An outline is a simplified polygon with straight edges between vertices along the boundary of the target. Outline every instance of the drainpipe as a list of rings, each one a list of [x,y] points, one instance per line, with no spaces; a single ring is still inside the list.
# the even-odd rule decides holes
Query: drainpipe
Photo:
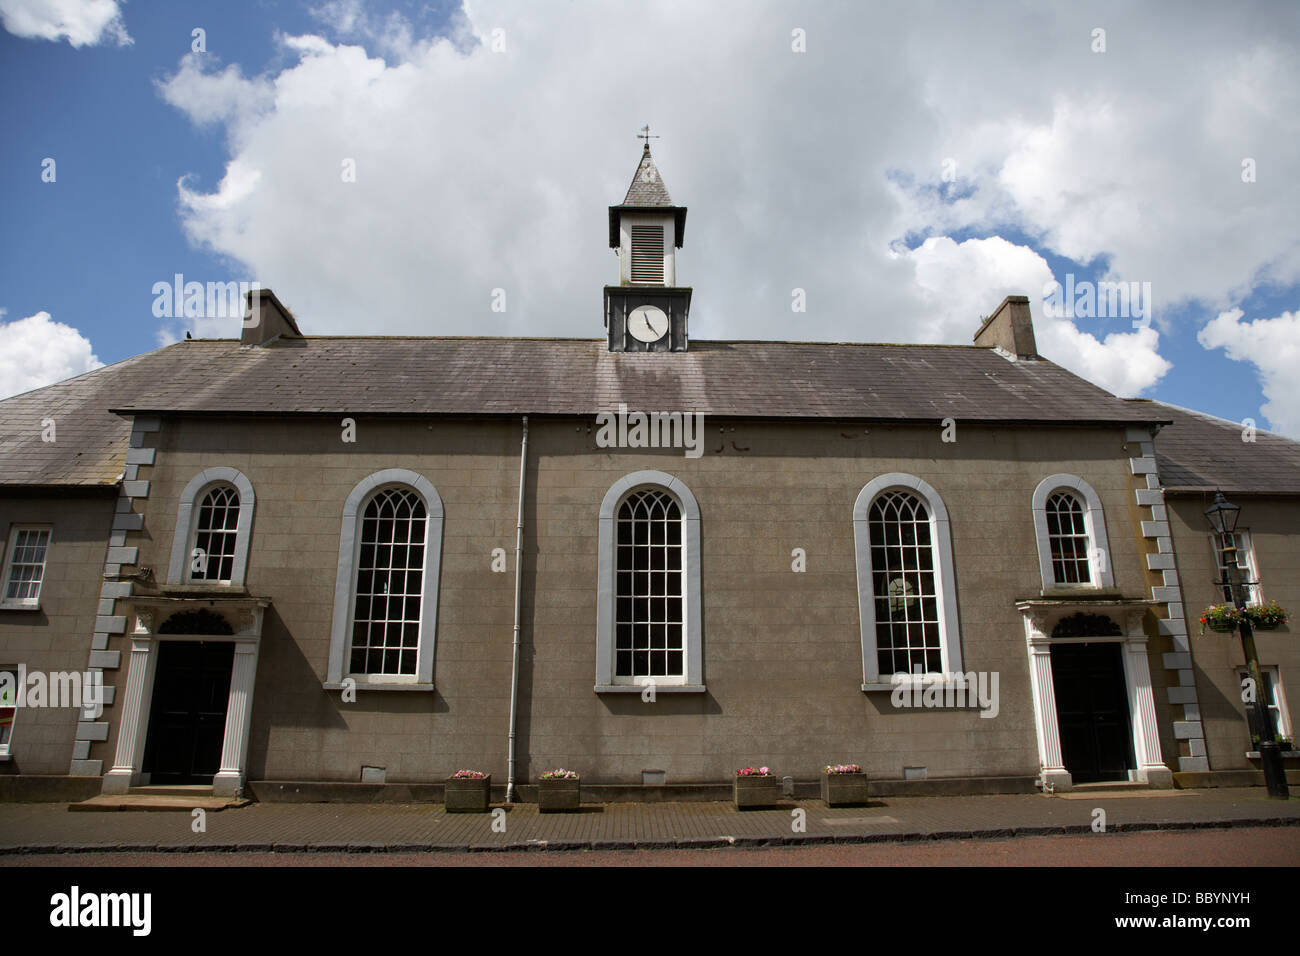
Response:
[[[508,775],[506,802],[513,803],[516,772],[516,726],[521,625],[522,547],[523,522],[528,436],[528,416],[523,416],[516,545],[515,552],[516,575],[515,582],[512,672],[509,726]]]

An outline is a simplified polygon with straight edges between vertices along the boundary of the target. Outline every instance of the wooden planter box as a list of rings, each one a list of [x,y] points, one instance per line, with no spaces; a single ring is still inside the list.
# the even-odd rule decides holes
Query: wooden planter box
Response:
[[[448,778],[445,783],[444,800],[445,811],[449,813],[466,812],[484,813],[489,811],[491,784],[491,774],[481,779],[468,779]]]
[[[821,779],[821,798],[828,807],[861,805],[868,804],[868,782],[866,773],[853,773],[831,774],[823,772]]]
[[[1211,630],[1220,633],[1231,633],[1235,632],[1239,629],[1237,624],[1231,624],[1207,621],[1206,626]]]
[[[781,795],[780,779],[774,775],[765,776],[734,776],[733,795],[736,808],[740,810],[775,807]]]
[[[561,812],[577,812],[580,808],[580,778],[566,779],[538,780],[537,787],[539,813]]]

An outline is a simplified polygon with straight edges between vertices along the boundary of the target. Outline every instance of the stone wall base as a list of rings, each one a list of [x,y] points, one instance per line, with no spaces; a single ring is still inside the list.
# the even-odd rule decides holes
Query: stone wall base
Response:
[[[34,803],[39,802],[78,802],[100,794],[103,778],[98,776],[0,774],[0,802]]]
[[[1225,770],[1223,771],[1188,772],[1177,772],[1173,774],[1174,786],[1179,789],[1196,789],[1222,787],[1265,787],[1265,781],[1263,770]],[[1300,786],[1300,769],[1287,768],[1285,772],[1289,788]]]
[[[245,794],[258,802],[423,803],[442,803],[444,787],[443,783],[387,783],[381,784],[329,781],[249,781],[245,787]],[[961,777],[918,780],[870,780],[868,792],[873,796],[918,796],[1029,793],[1036,793],[1036,780],[1031,776],[1010,777]],[[590,784],[584,781],[581,790],[583,803],[731,801],[732,797],[731,783],[659,784]],[[794,782],[794,799],[817,799],[820,795],[820,779]],[[516,802],[537,803],[536,784],[520,783],[515,786]],[[491,797],[493,803],[505,802],[505,785],[494,781]]]

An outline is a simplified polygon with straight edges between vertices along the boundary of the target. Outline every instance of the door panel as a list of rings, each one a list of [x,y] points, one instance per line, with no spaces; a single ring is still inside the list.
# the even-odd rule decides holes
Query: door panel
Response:
[[[1121,644],[1116,642],[1053,644],[1051,650],[1054,688],[1063,761],[1076,783],[1126,779],[1134,764],[1126,682],[1124,676]]]
[[[233,660],[234,644],[230,642],[162,641],[159,645],[143,770],[151,774],[151,784],[210,783],[219,770]]]

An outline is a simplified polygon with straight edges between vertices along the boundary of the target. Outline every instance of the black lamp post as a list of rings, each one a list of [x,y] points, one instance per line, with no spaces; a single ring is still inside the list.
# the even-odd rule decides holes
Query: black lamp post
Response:
[[[1258,748],[1269,796],[1282,799],[1290,797],[1282,761],[1266,703],[1266,686],[1263,682],[1250,621],[1242,613],[1239,626],[1244,655],[1255,690],[1253,705],[1260,738]],[[1235,532],[1241,508],[1231,503],[1217,490],[1213,505],[1204,512],[1220,542],[1225,568],[1225,581],[1233,604],[1240,612],[1246,609],[1246,594],[1241,586],[1237,555]]]

